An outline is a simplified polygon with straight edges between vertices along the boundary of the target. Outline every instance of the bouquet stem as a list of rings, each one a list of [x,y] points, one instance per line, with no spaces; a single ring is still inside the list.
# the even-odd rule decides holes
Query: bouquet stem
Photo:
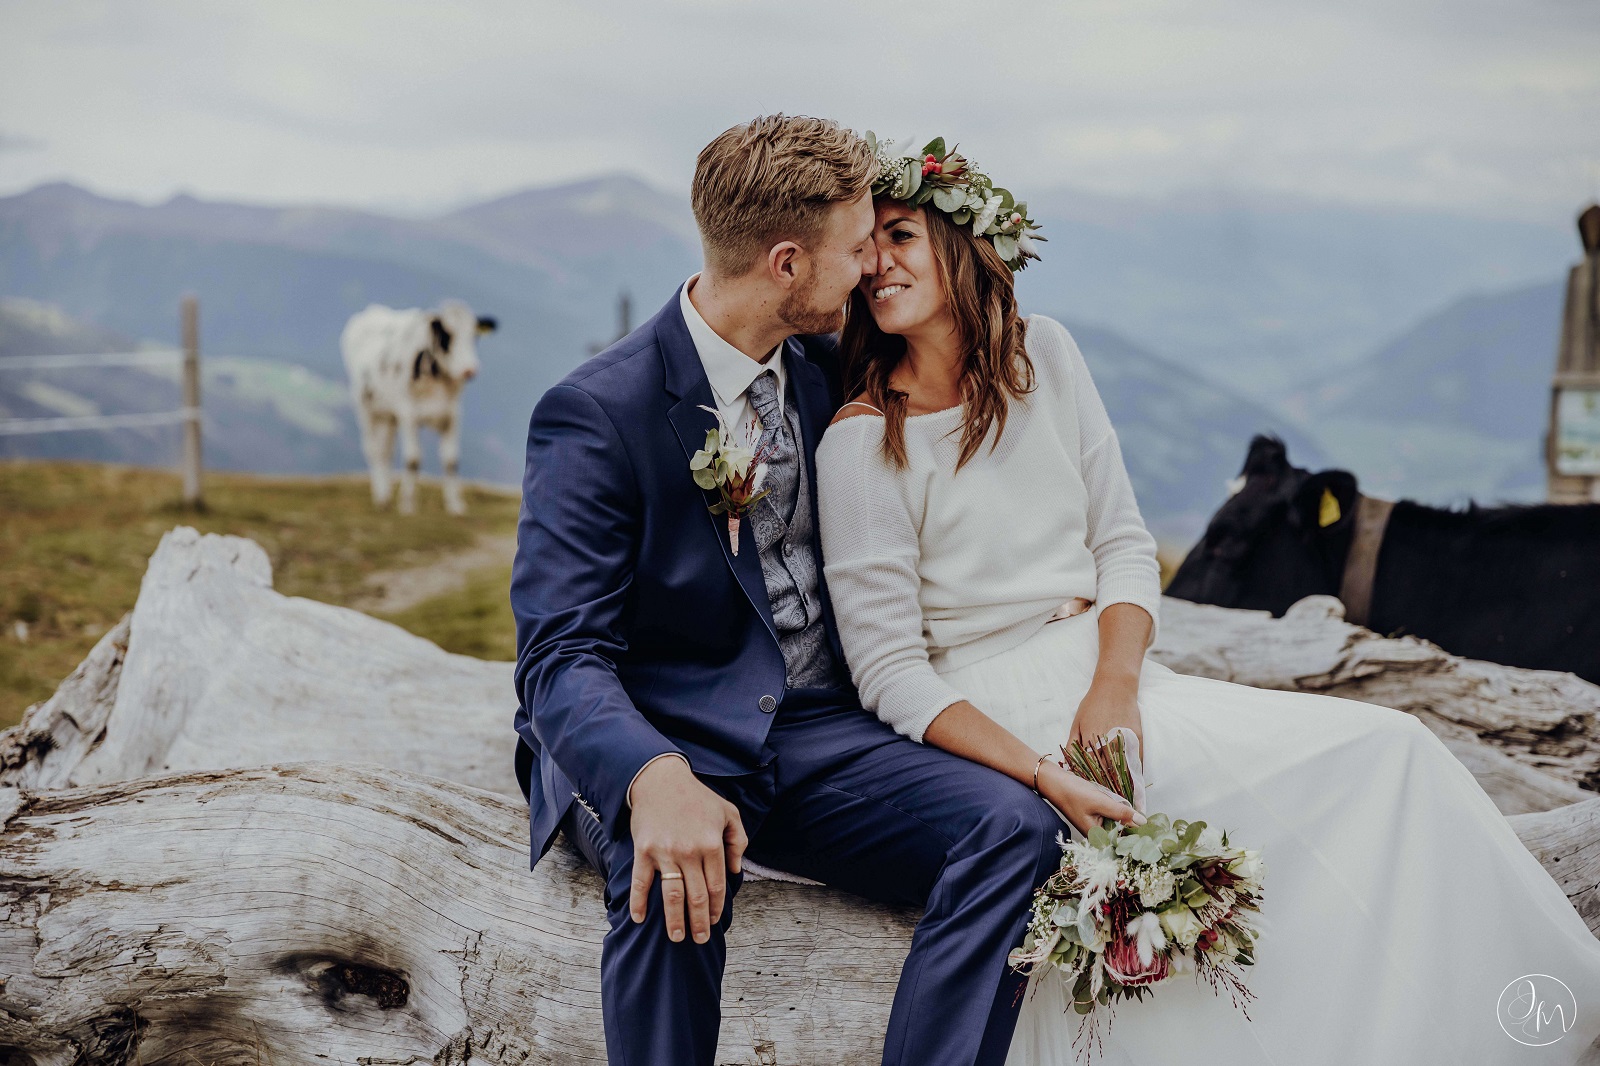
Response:
[[[736,557],[739,553],[739,535],[741,520],[738,515],[730,512],[727,520],[728,536],[731,553]]]

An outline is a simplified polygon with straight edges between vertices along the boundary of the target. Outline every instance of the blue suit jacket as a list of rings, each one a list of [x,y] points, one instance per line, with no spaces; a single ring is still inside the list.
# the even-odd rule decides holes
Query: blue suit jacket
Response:
[[[716,496],[695,486],[688,464],[717,419],[699,406],[716,402],[675,296],[652,319],[569,374],[542,397],[531,417],[511,600],[517,628],[517,771],[530,802],[531,866],[546,852],[566,811],[580,798],[615,839],[627,826],[626,790],[643,764],[664,752],[680,751],[700,774],[733,775],[758,770],[774,704],[784,697],[786,674],[750,522],[742,523],[739,555],[729,551],[725,517],[709,513]],[[836,354],[831,338],[790,338],[782,355],[802,429],[814,509],[814,448],[838,406]],[[824,584],[824,623],[841,667],[845,663]]]

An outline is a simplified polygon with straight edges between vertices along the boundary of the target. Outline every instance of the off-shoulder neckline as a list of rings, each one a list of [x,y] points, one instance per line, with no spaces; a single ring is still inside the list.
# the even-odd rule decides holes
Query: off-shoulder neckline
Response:
[[[963,411],[965,405],[959,404],[951,407],[915,415],[906,415],[906,422],[909,423],[921,419],[928,419]],[[841,421],[830,423],[828,429],[858,421],[875,421],[882,424],[885,416],[881,414],[873,414],[869,413],[850,417]]]
[[[923,419],[931,419],[957,412],[964,411],[964,404],[959,404],[952,407],[916,415],[908,415],[905,420],[907,424]],[[881,425],[884,417],[881,413],[873,414],[869,413],[848,418],[838,422],[831,422],[824,434],[837,426],[852,422],[874,420]],[[1037,313],[1032,313],[1023,317],[1030,327],[1035,319],[1043,319],[1052,323],[1066,332],[1059,322]]]

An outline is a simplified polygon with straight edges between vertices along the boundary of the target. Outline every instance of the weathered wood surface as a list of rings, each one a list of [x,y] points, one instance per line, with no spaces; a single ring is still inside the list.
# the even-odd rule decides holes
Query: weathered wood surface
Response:
[[[132,617],[109,632],[54,698],[33,708],[19,728],[0,734],[0,783],[40,788],[118,780],[154,772],[213,769],[318,759],[374,762],[520,797],[511,767],[515,702],[510,665],[455,656],[388,623],[355,612],[275,593],[266,556],[254,542],[179,529],[168,534],[153,557]],[[1415,638],[1389,639],[1343,622],[1337,599],[1310,596],[1283,618],[1163,599],[1161,638],[1152,655],[1175,670],[1268,688],[1302,689],[1379,703],[1415,713],[1438,734],[1508,815],[1545,810],[1594,797],[1600,782],[1600,687],[1567,675],[1460,659]]]
[[[1591,930],[1600,936],[1600,797],[1542,812],[1510,816],[1508,820],[1520,839],[1564,890]]]
[[[597,960],[605,923],[598,877],[562,846],[528,872],[526,806],[483,790],[376,766],[317,762],[250,770],[194,772],[40,793],[0,789],[0,975],[0,1061],[30,1061],[36,1066],[289,1063],[442,1064],[604,1063]],[[879,1060],[888,1011],[916,916],[822,889],[761,881],[740,890],[730,942],[719,1063],[871,1064]],[[7,1049],[25,1050],[28,1060],[6,1058]]]
[[[598,878],[562,846],[528,872],[524,807],[486,791],[375,766],[318,762],[249,770],[195,772],[41,793],[0,789],[0,974],[0,1048],[22,1049],[36,1066],[285,1063],[442,1064],[603,1063],[597,958],[604,925]],[[723,1063],[852,1065],[877,1063],[890,1004],[916,915],[822,889],[761,881],[742,888],[730,937],[719,1060]],[[1536,846],[1566,857],[1556,874],[1594,885],[1599,799],[1561,811],[1512,819]],[[1592,928],[1600,924],[1594,893],[1576,894]]]

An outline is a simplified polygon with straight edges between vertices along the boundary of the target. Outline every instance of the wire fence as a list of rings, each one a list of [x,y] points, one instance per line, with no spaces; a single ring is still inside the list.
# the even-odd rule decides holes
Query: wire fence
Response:
[[[31,370],[73,368],[93,368],[119,366],[162,366],[181,359],[185,352],[181,348],[147,349],[125,352],[0,357],[0,370]]]
[[[16,356],[0,358],[0,371],[28,371],[94,368],[167,366],[179,364],[184,406],[172,411],[119,414],[102,414],[0,419],[0,437],[45,433],[145,428],[168,425],[184,426],[182,470],[185,502],[195,506],[201,504],[201,425],[198,304],[194,297],[186,297],[181,304],[180,318],[183,347],[117,352]]]
[[[55,432],[143,428],[179,424],[201,415],[198,408],[185,407],[174,411],[127,414],[41,417],[0,419],[0,437]],[[118,367],[155,367],[181,364],[185,354],[180,348],[120,352],[0,357],[0,371],[28,371]]]

